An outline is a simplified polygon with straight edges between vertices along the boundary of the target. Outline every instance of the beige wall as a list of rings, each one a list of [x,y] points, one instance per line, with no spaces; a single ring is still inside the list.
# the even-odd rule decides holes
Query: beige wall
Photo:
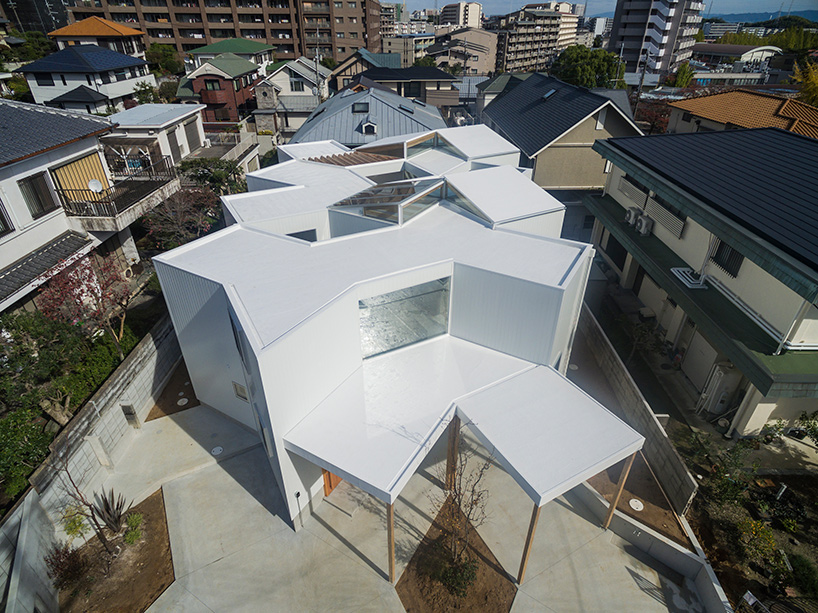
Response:
[[[741,406],[734,425],[736,432],[739,436],[759,435],[766,424],[775,422],[780,419],[789,427],[794,427],[796,419],[804,412],[812,413],[818,410],[818,399],[814,398],[764,397],[752,387]]]
[[[601,156],[591,149],[595,140],[613,137],[637,135],[638,131],[615,110],[605,106],[597,113],[583,121],[548,147],[536,157],[533,180],[539,185],[546,188],[602,188],[605,183],[605,162]]]
[[[685,111],[679,109],[672,109],[668,124],[667,133],[690,133],[699,131],[703,128],[707,131],[722,131],[726,128],[725,124],[693,116],[689,121],[682,121]]]

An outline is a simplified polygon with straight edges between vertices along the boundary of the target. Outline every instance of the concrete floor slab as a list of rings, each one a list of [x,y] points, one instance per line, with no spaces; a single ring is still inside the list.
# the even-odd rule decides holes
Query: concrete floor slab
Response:
[[[215,613],[200,601],[183,586],[181,582],[177,581],[168,587],[165,591],[153,604],[149,610],[152,611],[160,611],[170,613]]]
[[[138,432],[127,452],[116,463],[113,471],[104,484],[106,490],[112,487],[116,492],[120,492],[129,500],[139,503],[166,483],[204,467],[213,465],[255,446],[260,446],[258,435],[211,408],[204,406],[199,406],[168,416],[146,422]],[[219,456],[212,455],[210,450],[219,445],[223,450]]]

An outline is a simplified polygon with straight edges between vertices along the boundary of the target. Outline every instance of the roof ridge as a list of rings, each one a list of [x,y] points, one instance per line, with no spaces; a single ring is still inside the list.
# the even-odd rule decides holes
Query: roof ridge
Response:
[[[89,114],[83,111],[56,108],[38,104],[34,104],[0,97],[0,105],[4,104],[32,111],[56,115],[70,116],[74,118],[81,119],[95,123],[100,123],[113,126],[113,124],[105,117]]]

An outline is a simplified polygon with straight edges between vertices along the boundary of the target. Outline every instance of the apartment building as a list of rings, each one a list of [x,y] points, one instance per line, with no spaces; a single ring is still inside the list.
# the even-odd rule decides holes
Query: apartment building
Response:
[[[546,6],[551,8],[524,8],[501,17],[494,24],[498,31],[496,71],[501,72],[522,72],[542,70],[564,49],[575,44],[578,20],[578,15],[556,9],[571,7],[569,3],[547,3],[536,7]]]
[[[95,15],[114,22],[123,23],[147,33],[147,43],[173,44],[181,54],[224,39],[241,38],[275,45],[277,59],[295,59],[300,56],[313,57],[317,54],[340,61],[358,48],[365,47],[377,52],[380,48],[381,7],[377,0],[307,0],[303,2],[292,0],[66,0],[71,20],[76,21]]]
[[[593,148],[609,162],[605,196],[587,196],[584,201],[595,216],[594,244],[622,287],[631,289],[646,308],[643,314],[654,317],[660,333],[678,357],[681,369],[699,396],[695,409],[712,420],[722,418],[731,424],[727,434],[757,435],[765,425],[779,419],[792,426],[801,413],[818,410],[818,307],[818,265],[814,247],[818,239],[813,212],[818,205],[818,181],[813,170],[818,163],[818,140],[774,128],[759,128],[598,140]]]
[[[395,36],[396,32],[396,23],[401,21],[402,17],[402,5],[391,3],[381,3],[380,24],[380,34],[381,38]]]
[[[645,72],[655,74],[674,72],[677,67],[691,58],[692,50],[701,20],[704,3],[692,0],[618,0],[608,47],[609,51],[621,56],[626,65],[626,73],[641,72],[644,63]]]
[[[490,30],[470,28],[460,28],[436,37],[435,43],[425,49],[425,54],[434,57],[438,67],[446,69],[460,65],[463,75],[486,75],[496,69],[497,33]]]
[[[435,43],[435,34],[422,34],[404,34],[396,36],[391,36],[382,38],[382,48],[384,53],[395,53],[400,54],[401,58],[400,68],[406,68],[412,66],[415,61],[427,55],[427,49]]]
[[[482,25],[482,4],[475,2],[457,2],[459,3],[448,4],[441,9],[439,23],[441,25],[452,25],[458,27],[465,27],[480,28]]]

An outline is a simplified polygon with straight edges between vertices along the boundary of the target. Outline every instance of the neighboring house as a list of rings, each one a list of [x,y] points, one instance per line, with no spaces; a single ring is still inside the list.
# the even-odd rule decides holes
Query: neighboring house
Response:
[[[48,33],[48,37],[55,41],[60,49],[76,45],[94,45],[143,60],[145,59],[145,33],[119,23],[107,20],[97,16],[92,16],[59,29]]]
[[[259,66],[231,53],[226,53],[206,61],[178,81],[177,97],[184,102],[201,102],[208,107],[203,111],[205,123],[229,122],[235,124],[250,114],[256,107],[253,91],[254,86],[261,76]]]
[[[721,416],[730,421],[730,432],[742,436],[758,434],[766,424],[781,419],[789,426],[803,412],[810,414],[818,410],[818,265],[815,247],[818,242],[818,174],[818,140],[773,128],[603,139],[593,146],[612,166],[604,196],[586,196],[586,203],[597,218],[593,240],[622,287],[632,289],[660,325],[662,336],[680,358],[680,367],[700,395],[696,408],[709,413],[709,421]]]
[[[384,53],[396,53],[401,55],[401,62],[399,67],[405,68],[413,65],[415,61],[420,59],[426,55],[426,50],[435,43],[435,35],[430,33],[419,33],[413,34],[392,35],[387,37],[382,36],[382,49]]]
[[[134,99],[133,93],[137,84],[144,83],[156,87],[155,77],[148,71],[147,61],[94,45],[72,45],[46,57],[26,65],[18,70],[25,75],[35,102],[69,110],[78,110],[90,113],[108,112],[123,109],[124,101]]]
[[[30,104],[0,99],[0,131],[15,137],[0,139],[0,311],[23,307],[29,308],[35,290],[57,272],[61,263],[75,260],[96,248],[102,253],[115,255],[122,269],[126,271],[140,259],[128,226],[179,186],[170,164],[157,164],[150,173],[117,173],[108,168],[100,151],[99,138],[112,130],[113,124],[106,118]]]
[[[482,113],[486,106],[492,102],[498,96],[508,91],[533,74],[529,72],[521,73],[502,73],[494,76],[478,84],[475,105],[475,113],[478,121],[482,121]]]
[[[439,68],[450,69],[459,65],[463,75],[486,75],[495,71],[496,62],[497,40],[498,36],[496,32],[475,28],[462,28],[437,37],[434,45],[430,46],[426,49],[426,54],[434,58]]]
[[[275,63],[275,47],[259,41],[239,38],[230,38],[188,51],[187,55],[192,58],[192,65],[189,70],[196,68],[224,53],[230,53],[255,64],[261,69],[261,73],[265,75],[268,65]]]
[[[593,253],[591,246],[558,239],[563,207],[514,167],[519,156],[512,145],[480,125],[391,139],[343,154],[330,142],[320,159],[293,159],[247,176],[250,192],[223,197],[228,228],[153,259],[197,399],[257,432],[272,471],[271,490],[280,492],[283,516],[296,530],[342,479],[384,503],[389,542],[395,543],[394,509],[403,488],[448,427],[455,416],[472,429],[533,500],[535,509],[638,450],[644,439],[564,378]],[[415,158],[433,160],[436,154],[457,158],[460,164],[434,173],[419,173]],[[396,581],[395,564],[391,561],[387,578]]]
[[[804,103],[797,100],[760,92],[745,90],[735,90],[672,102],[668,105],[671,110],[667,131],[673,133],[708,131],[742,128],[776,127],[818,139],[818,108]]]
[[[401,96],[419,100],[426,104],[439,108],[444,116],[448,116],[450,109],[459,105],[459,92],[455,84],[459,82],[458,78],[438,68],[430,67],[413,66],[408,68],[399,69],[381,68],[374,68],[361,73],[357,79],[365,78],[377,83],[393,91]]]
[[[271,131],[275,143],[286,142],[302,125],[323,99],[328,97],[328,80],[332,72],[322,65],[303,57],[296,60],[274,64],[270,73],[255,85],[255,97],[258,108],[253,112],[257,132]]]
[[[330,79],[330,87],[336,91],[348,86],[356,75],[373,68],[401,68],[401,55],[397,53],[374,53],[365,48],[360,48],[348,57],[340,62],[333,70]]]
[[[289,142],[294,143],[333,140],[346,146],[355,147],[381,139],[447,127],[438,109],[418,101],[405,98],[392,92],[374,88],[358,91],[344,90],[318,106]]]
[[[533,181],[545,189],[562,191],[568,200],[563,236],[581,240],[589,240],[593,220],[574,192],[578,190],[602,190],[607,178],[607,165],[597,152],[592,149],[595,140],[615,136],[630,136],[643,134],[633,121],[625,90],[607,90],[593,91],[565,83],[555,78],[537,73],[520,82],[490,103],[483,111],[482,118],[487,125],[512,142],[522,151],[521,166],[533,168]]]

